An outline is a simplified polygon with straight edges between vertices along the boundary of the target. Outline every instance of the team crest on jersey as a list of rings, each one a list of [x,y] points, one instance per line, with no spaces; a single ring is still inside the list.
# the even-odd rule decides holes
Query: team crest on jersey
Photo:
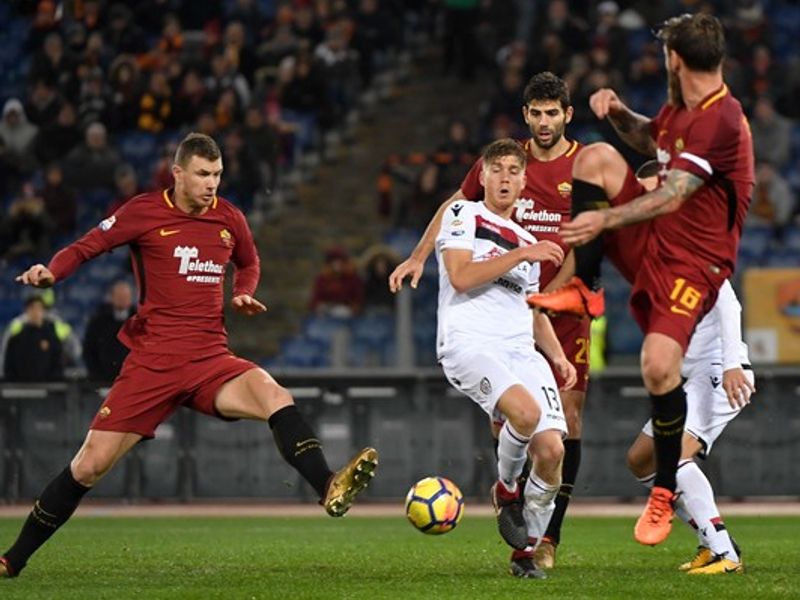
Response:
[[[675,151],[679,153],[683,150],[685,146],[684,141],[681,137],[679,137],[675,140],[674,145]]]
[[[110,230],[114,226],[116,222],[116,217],[117,216],[113,215],[100,222],[98,226],[100,230],[105,232]]]
[[[563,197],[567,197],[571,195],[572,187],[571,182],[563,181],[557,185],[557,190],[559,194]]]
[[[485,395],[489,395],[492,391],[492,387],[491,383],[487,377],[485,377],[480,380],[479,386],[480,392]]]
[[[227,248],[233,247],[233,241],[232,236],[227,229],[222,229],[219,233],[222,242]]]

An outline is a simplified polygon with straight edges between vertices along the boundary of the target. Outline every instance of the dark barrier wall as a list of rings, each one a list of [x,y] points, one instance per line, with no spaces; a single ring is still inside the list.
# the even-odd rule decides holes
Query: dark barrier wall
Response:
[[[417,372],[277,372],[278,379],[293,391],[298,404],[323,440],[331,466],[341,465],[357,448],[373,444],[381,453],[380,471],[367,493],[374,499],[403,497],[412,482],[434,473],[454,479],[468,496],[484,497],[495,475],[495,461],[486,415],[466,398],[451,390],[437,369]],[[311,491],[279,457],[266,424],[251,422],[226,423],[182,409],[158,429],[156,439],[138,444],[92,492],[92,497],[190,499],[227,498],[313,500]],[[758,393],[753,403],[728,428],[703,465],[720,496],[800,496],[800,371],[764,369],[757,371]],[[75,453],[106,390],[71,383],[42,386],[0,384],[0,500],[12,501],[34,497]],[[634,370],[614,369],[593,380],[585,413],[583,459],[575,496],[630,498],[644,494],[625,468],[625,452],[648,416],[648,398]]]

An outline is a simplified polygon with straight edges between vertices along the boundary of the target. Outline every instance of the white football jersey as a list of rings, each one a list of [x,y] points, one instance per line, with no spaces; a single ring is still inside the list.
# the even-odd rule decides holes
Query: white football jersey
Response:
[[[726,280],[720,288],[715,305],[702,319],[697,326],[685,354],[682,372],[684,377],[691,377],[696,367],[709,364],[720,364],[726,370],[742,364],[749,364],[748,347],[742,340],[741,325],[741,312],[742,308],[730,283]]]
[[[448,249],[472,250],[474,261],[484,261],[501,255],[515,248],[536,243],[536,239],[517,224],[490,211],[483,202],[459,201],[452,204],[445,212],[436,242],[436,253],[439,269],[439,287],[437,341],[437,354],[439,358],[451,349],[499,342],[533,345],[532,312],[526,302],[527,294],[538,292],[540,264],[523,262],[492,282],[464,293],[457,293],[450,283],[442,254]]]

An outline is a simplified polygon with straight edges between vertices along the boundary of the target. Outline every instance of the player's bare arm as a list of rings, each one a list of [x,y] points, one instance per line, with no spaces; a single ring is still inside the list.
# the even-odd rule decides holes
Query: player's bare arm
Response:
[[[603,88],[594,93],[590,98],[589,103],[592,110],[599,119],[607,118],[623,141],[637,151],[646,156],[654,157],[656,153],[656,145],[650,134],[650,119],[633,111],[624,104],[613,90],[607,88]]]
[[[548,285],[544,288],[543,292],[550,292],[560,288],[568,282],[572,278],[575,273],[575,258],[574,253],[571,249],[566,255],[561,267]]]
[[[524,261],[531,262],[539,262],[550,261],[557,265],[561,264],[563,260],[563,251],[556,243],[544,241],[533,245],[516,248],[500,256],[482,261],[473,261],[473,250],[457,249],[445,249],[444,254],[444,262],[451,285],[460,294],[486,284],[503,275]]]
[[[52,286],[55,282],[55,278],[52,272],[43,264],[35,264],[23,273],[15,278],[16,281],[22,284],[40,288],[47,288]]]
[[[575,219],[562,225],[560,233],[565,242],[570,245],[581,245],[593,239],[604,230],[618,228],[648,220],[676,211],[688,198],[704,184],[703,179],[686,171],[675,169],[668,172],[665,182],[662,186],[637,198],[630,202],[616,207],[581,213]]]
[[[441,228],[442,219],[445,212],[452,203],[467,198],[459,188],[454,194],[442,203],[409,257],[398,265],[389,276],[389,288],[394,293],[398,292],[402,287],[403,280],[407,277],[411,277],[410,286],[415,289],[424,270],[424,264],[430,254],[434,249],[436,236]]]
[[[551,361],[554,367],[564,380],[564,386],[560,389],[569,390],[577,383],[577,375],[575,367],[569,362],[555,333],[550,320],[547,315],[535,309],[533,321],[534,336],[537,344]]]
[[[233,296],[231,303],[234,310],[239,313],[247,316],[251,316],[257,314],[267,311],[267,307],[261,302],[249,295],[243,294],[241,295]]]

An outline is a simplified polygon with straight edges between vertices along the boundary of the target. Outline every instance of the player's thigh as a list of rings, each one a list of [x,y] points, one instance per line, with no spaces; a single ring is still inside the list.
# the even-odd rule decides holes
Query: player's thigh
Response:
[[[501,395],[496,405],[496,409],[500,411],[517,431],[522,434],[528,436],[532,435],[537,428],[541,417],[541,411],[537,402],[528,390],[522,384],[514,384],[506,389]]]
[[[633,283],[640,267],[646,248],[652,221],[647,221],[640,223],[605,232],[604,247],[606,256],[629,283]],[[622,184],[618,194],[611,197],[610,202],[611,206],[619,206],[625,204],[647,192],[636,178],[632,170],[626,166]]]
[[[244,418],[258,420],[266,420],[275,412],[294,403],[290,393],[276,381],[271,375],[261,368],[252,368],[221,384],[216,393],[214,400],[214,410],[225,418],[232,419]]]
[[[90,429],[82,445],[71,462],[71,468],[74,478],[83,485],[91,487],[104,475],[137,443],[144,437],[138,433],[96,430]]]

